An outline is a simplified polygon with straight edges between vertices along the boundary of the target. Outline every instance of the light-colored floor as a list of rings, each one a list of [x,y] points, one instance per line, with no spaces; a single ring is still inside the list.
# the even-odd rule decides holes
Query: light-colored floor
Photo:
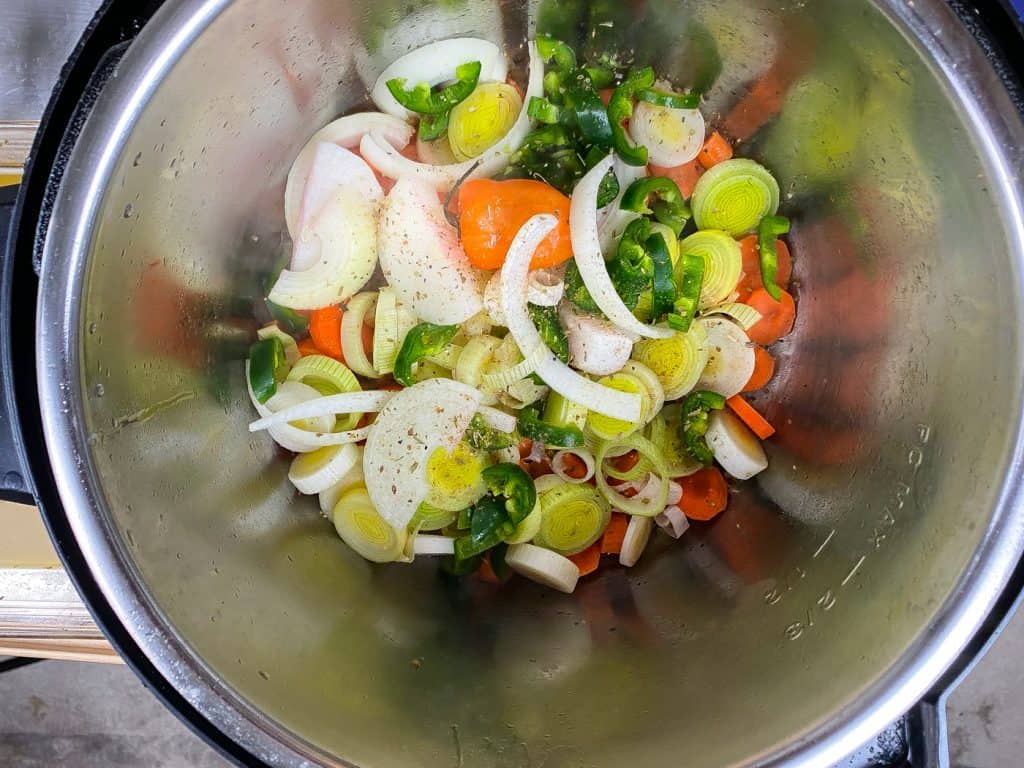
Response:
[[[165,710],[125,667],[49,661],[0,675],[0,767],[11,768],[217,768],[229,765]],[[1002,768],[1021,764],[1019,756],[1024,753],[1024,664],[1024,614],[1019,614],[991,652],[952,697],[949,709],[950,745],[953,768]]]

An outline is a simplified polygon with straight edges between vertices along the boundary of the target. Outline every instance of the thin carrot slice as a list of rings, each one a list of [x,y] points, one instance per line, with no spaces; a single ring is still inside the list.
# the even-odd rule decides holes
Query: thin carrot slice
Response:
[[[759,346],[754,346],[755,361],[754,370],[749,380],[742,390],[743,393],[759,390],[768,384],[775,372],[775,360],[773,356],[763,348]]]
[[[748,335],[751,341],[764,346],[768,346],[788,334],[793,328],[796,312],[795,303],[791,295],[785,290],[781,290],[781,301],[776,301],[763,288],[755,291],[751,294],[746,303],[761,313],[762,319],[748,330]]]
[[[501,581],[497,576],[492,567],[488,558],[484,558],[479,567],[477,574],[481,581],[492,584],[500,585]]]
[[[709,467],[678,480],[683,490],[682,498],[679,503],[680,508],[688,518],[699,521],[709,521],[725,510],[728,503],[728,488],[722,472],[714,467]]]
[[[675,182],[684,198],[690,198],[693,191],[704,170],[699,161],[695,160],[679,166],[669,167],[650,165],[649,170],[651,175],[666,176]]]
[[[614,512],[600,540],[600,552],[603,554],[616,554],[620,553],[626,534],[629,522],[629,516],[618,512]]]
[[[317,355],[322,354],[321,352],[314,342],[309,338],[305,338],[298,341],[297,344],[298,349],[301,356]]]
[[[719,132],[714,131],[706,140],[698,156],[698,160],[705,169],[709,169],[715,165],[730,159],[733,157],[733,150],[730,144]]]
[[[751,430],[759,438],[763,440],[768,438],[775,434],[775,429],[767,420],[738,394],[726,400],[728,406]]]
[[[596,542],[581,552],[567,558],[577,565],[581,577],[585,576],[596,571],[600,563],[601,551],[600,542]]]
[[[341,344],[341,329],[343,312],[338,306],[329,306],[312,312],[309,319],[309,327],[310,337],[322,354],[326,355],[340,361],[344,360]]]

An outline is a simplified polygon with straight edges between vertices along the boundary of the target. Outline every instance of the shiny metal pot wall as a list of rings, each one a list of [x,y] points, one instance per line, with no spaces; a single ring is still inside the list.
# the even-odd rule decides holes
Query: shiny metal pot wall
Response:
[[[286,479],[286,463],[264,436],[250,434],[240,358],[254,328],[249,310],[281,248],[283,182],[292,159],[314,129],[365,100],[366,87],[393,57],[432,40],[468,33],[506,43],[515,57],[541,17],[564,23],[576,6],[471,0],[416,5],[264,0],[184,0],[167,4],[135,42],[102,95],[74,151],[47,235],[41,300],[40,381],[50,455],[77,538],[109,602],[153,662],[214,723],[271,763],[382,766],[752,765],[780,761],[819,766],[851,749],[912,704],[974,632],[1021,552],[1022,263],[1020,117],[981,51],[943,3],[733,0],[645,4],[644,22],[616,27],[668,76],[715,77],[706,112],[721,117],[760,77],[762,105],[788,84],[781,115],[744,147],[778,171],[795,228],[792,238],[800,313],[795,335],[781,345],[778,377],[765,407],[780,433],[772,440],[770,472],[734,496],[728,513],[676,543],[663,539],[635,570],[604,572],[567,598],[521,582],[499,591],[473,582],[447,583],[430,563],[376,568],[353,556],[308,499],[297,499]],[[752,112],[732,112],[733,131],[751,130]]]

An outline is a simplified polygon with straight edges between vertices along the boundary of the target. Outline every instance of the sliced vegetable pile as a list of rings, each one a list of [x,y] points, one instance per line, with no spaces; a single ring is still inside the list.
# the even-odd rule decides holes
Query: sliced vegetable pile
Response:
[[[388,66],[370,92],[379,112],[350,114],[320,130],[298,156],[288,178],[284,209],[293,244],[291,264],[274,282],[267,303],[276,321],[262,329],[246,363],[250,397],[260,418],[249,425],[296,454],[288,476],[301,494],[315,494],[345,543],[373,562],[408,562],[417,556],[440,556],[452,573],[504,581],[513,571],[567,593],[609,555],[628,568],[639,561],[655,526],[678,539],[693,521],[711,521],[729,503],[726,476],[745,481],[768,467],[762,444],[775,430],[742,396],[769,383],[775,368],[767,347],[792,330],[794,301],[786,289],[791,269],[777,182],[766,167],[738,157],[720,133],[707,134],[698,93],[679,91],[652,71],[581,62],[570,46],[546,37],[529,42],[529,78],[523,89],[507,80],[507,60],[498,46],[480,39],[445,40],[414,51]]]

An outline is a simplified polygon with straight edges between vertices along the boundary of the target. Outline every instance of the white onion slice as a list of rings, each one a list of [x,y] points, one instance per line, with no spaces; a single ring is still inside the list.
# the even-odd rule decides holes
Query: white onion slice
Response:
[[[632,221],[639,218],[641,214],[623,210],[620,206],[622,198],[630,185],[637,180],[647,175],[646,166],[633,166],[626,163],[615,154],[613,170],[619,185],[619,193],[613,201],[598,211],[598,229],[602,252],[610,258],[615,252],[620,239],[625,230]]]
[[[516,430],[517,422],[516,417],[512,415],[493,407],[484,405],[479,408],[478,412],[486,424],[490,427],[502,433],[511,433]]]
[[[337,119],[315,133],[298,154],[288,174],[285,191],[285,215],[288,231],[295,237],[300,229],[299,214],[309,177],[316,166],[315,155],[320,144],[336,145],[349,150],[358,147],[362,137],[371,131],[376,131],[394,145],[404,147],[411,139],[414,128],[404,121],[391,115],[378,112],[364,112],[348,115]]]
[[[600,162],[579,181],[572,194],[570,210],[570,233],[576,263],[583,281],[598,307],[617,327],[626,332],[649,338],[669,338],[675,333],[671,329],[649,326],[637,320],[618,294],[608,274],[597,229],[597,211],[596,204],[600,183],[613,165],[613,159],[609,156]]]
[[[678,539],[689,529],[690,525],[688,520],[685,515],[678,506],[670,505],[665,508],[665,510],[654,518],[654,522],[666,533],[674,539]]]
[[[609,375],[619,371],[629,360],[633,349],[634,337],[624,332],[605,319],[578,311],[569,301],[562,303],[559,309],[559,317],[568,341],[571,365],[585,373],[601,376]]]
[[[434,556],[443,555],[454,555],[454,539],[448,536],[429,534],[418,534],[413,538],[412,545],[412,551],[414,555]]]
[[[504,82],[507,76],[507,64],[500,48],[492,42],[477,38],[456,38],[440,41],[420,47],[401,57],[389,65],[378,78],[370,94],[373,101],[382,111],[401,119],[410,119],[415,115],[400,105],[388,89],[387,82],[398,77],[406,80],[405,88],[412,88],[422,82],[427,82],[431,87],[456,80],[456,69],[466,62],[481,61],[480,82]]]
[[[341,479],[325,490],[320,492],[318,498],[322,513],[330,519],[332,516],[333,510],[343,493],[357,485],[363,485],[364,481],[362,464],[363,458],[363,447],[356,445],[355,447],[358,452],[358,458],[356,462],[351,468]]]
[[[551,269],[532,270],[528,275],[527,292],[527,302],[537,306],[548,307],[557,306],[564,295],[564,281],[559,270]],[[489,279],[484,289],[483,304],[488,317],[497,325],[505,325],[504,313],[501,307],[500,292],[500,271],[496,271]]]
[[[396,528],[404,528],[412,518],[429,491],[426,475],[429,457],[438,448],[453,450],[467,429],[480,404],[480,393],[475,389],[449,379],[431,379],[397,392],[378,415],[364,451],[364,473],[368,494],[374,506],[387,521]]]
[[[394,395],[391,391],[372,391],[352,392],[320,397],[273,413],[253,422],[249,426],[250,432],[260,431],[301,419],[312,418],[327,415],[374,412],[381,410]]]
[[[576,484],[586,483],[594,476],[596,469],[596,462],[592,453],[584,448],[559,450],[553,457],[551,463],[552,472],[567,483]],[[566,469],[566,463],[570,454],[583,462],[587,472],[583,477],[577,478],[569,475]]]
[[[593,411],[613,417],[635,422],[640,419],[641,401],[639,395],[613,390],[583,376],[557,359],[544,343],[528,312],[526,298],[526,283],[533,252],[558,223],[554,216],[543,214],[530,218],[518,232],[508,252],[501,274],[501,300],[509,332],[525,356],[529,358],[539,346],[542,353],[535,370],[549,387],[568,399]]]
[[[483,297],[486,274],[473,267],[461,246],[456,230],[445,221],[442,205],[433,188],[421,181],[401,178],[389,193],[382,208],[378,238],[380,264],[385,277],[400,301],[410,307],[413,313],[423,321],[444,325],[458,325],[483,310]]]
[[[367,203],[378,203],[383,197],[383,191],[373,171],[363,159],[348,150],[334,144],[320,143],[313,147],[310,160],[310,171],[300,194],[299,206],[294,227],[288,228],[293,237],[293,250],[290,268],[295,271],[304,271],[315,265],[324,247],[330,247],[324,240],[324,225],[333,225],[328,217],[344,215],[337,209],[337,195],[342,191]]]
[[[383,134],[373,131],[364,136],[360,144],[360,152],[364,159],[385,176],[395,179],[413,178],[429,183],[438,190],[447,191],[462,178],[492,177],[506,168],[512,155],[520,146],[533,125],[526,107],[532,97],[543,95],[544,66],[534,43],[529,42],[530,72],[523,108],[512,127],[504,137],[478,157],[469,161],[444,165],[434,165],[414,161],[401,154]]]
[[[699,109],[678,109],[659,106],[641,101],[636,107],[629,121],[629,133],[636,145],[647,147],[649,163],[665,167],[674,167],[693,161],[701,151],[705,138],[705,121]]]

